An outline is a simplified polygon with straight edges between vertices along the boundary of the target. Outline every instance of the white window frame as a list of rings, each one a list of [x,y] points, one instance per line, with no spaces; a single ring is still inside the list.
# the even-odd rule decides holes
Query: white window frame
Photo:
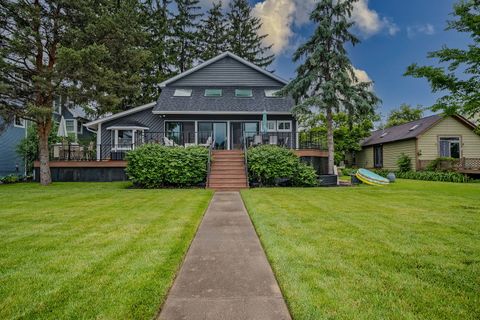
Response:
[[[277,130],[277,121],[268,120],[267,123],[267,131],[270,132],[276,132]],[[270,128],[270,125],[273,124],[273,128]]]
[[[65,124],[67,131],[67,133],[72,133],[76,134],[77,132],[77,123],[76,119],[65,119]],[[73,131],[69,131],[68,129],[68,125],[67,125],[69,121],[72,121],[73,122],[73,126],[74,130]]]
[[[14,116],[14,118],[13,123],[14,127],[19,128],[24,128],[26,127],[26,123],[25,119],[21,118],[19,118],[16,116]],[[17,120],[21,120],[20,121],[21,124],[17,124]]]
[[[291,120],[278,120],[277,123],[277,132],[292,132],[293,129],[292,122]],[[288,129],[280,129],[280,124],[282,123],[289,123],[290,128]]]
[[[173,97],[191,97],[192,95],[193,89],[175,89]]]
[[[76,129],[78,134],[83,134],[83,123],[77,120],[76,121],[77,125]]]
[[[115,129],[114,132],[114,151],[125,151],[134,149],[134,145],[135,139],[136,130],[130,129]],[[132,133],[132,140],[131,147],[119,147],[118,139],[118,135],[119,131],[131,131]]]
[[[457,159],[461,159],[462,157],[463,146],[462,145],[462,136],[438,136],[438,156],[441,157],[442,157],[441,152],[441,143],[442,139],[456,139],[458,140],[459,148],[459,158]],[[450,155],[448,157],[452,158],[451,157],[451,142],[456,140],[448,140],[446,141],[450,141],[449,151]]]

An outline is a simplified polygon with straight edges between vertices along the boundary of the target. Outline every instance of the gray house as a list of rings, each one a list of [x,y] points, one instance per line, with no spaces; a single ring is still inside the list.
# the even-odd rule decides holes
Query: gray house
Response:
[[[212,145],[215,150],[233,150],[243,148],[244,144],[258,143],[258,134],[261,130],[262,119],[266,116],[268,120],[268,134],[260,139],[268,139],[270,144],[280,144],[295,149],[299,141],[296,135],[297,123],[291,112],[294,102],[290,97],[277,97],[276,92],[288,83],[279,77],[229,52],[226,52],[162,83],[162,92],[157,102],[151,103],[88,123],[86,127],[97,132],[97,158],[102,159],[121,159],[124,153],[139,144],[149,142],[156,142],[168,145]]]

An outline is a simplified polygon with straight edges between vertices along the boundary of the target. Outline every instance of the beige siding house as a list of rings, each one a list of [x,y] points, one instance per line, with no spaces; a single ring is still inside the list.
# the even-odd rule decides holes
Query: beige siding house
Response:
[[[353,161],[355,166],[365,168],[380,168],[392,170],[398,169],[397,162],[402,153],[408,155],[412,160],[413,170],[423,170],[429,162],[440,157],[458,158],[459,167],[462,171],[475,173],[480,170],[480,135],[475,133],[476,126],[461,116],[448,116],[434,115],[413,122],[373,132],[371,136],[362,142],[362,150],[356,154]]]

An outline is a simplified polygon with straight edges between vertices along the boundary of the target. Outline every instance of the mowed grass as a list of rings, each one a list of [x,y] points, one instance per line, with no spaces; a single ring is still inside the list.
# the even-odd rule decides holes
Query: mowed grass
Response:
[[[352,188],[314,189],[253,189],[242,192],[244,200],[277,277],[294,319],[480,319],[480,184],[459,184],[400,180],[394,184],[383,188],[363,186]]]
[[[165,298],[212,195],[208,190],[129,190],[126,183],[57,183],[47,188],[34,184],[0,185],[0,319],[149,319],[154,317]]]

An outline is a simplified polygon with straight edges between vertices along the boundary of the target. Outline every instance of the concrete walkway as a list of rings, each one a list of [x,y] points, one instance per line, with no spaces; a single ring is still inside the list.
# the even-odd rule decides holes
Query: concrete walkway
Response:
[[[239,192],[216,192],[189,250],[186,259],[161,311],[158,319],[166,320],[187,319],[227,319],[231,320],[242,319],[291,319],[280,290],[240,196]]]

